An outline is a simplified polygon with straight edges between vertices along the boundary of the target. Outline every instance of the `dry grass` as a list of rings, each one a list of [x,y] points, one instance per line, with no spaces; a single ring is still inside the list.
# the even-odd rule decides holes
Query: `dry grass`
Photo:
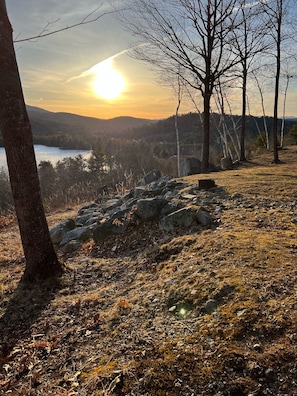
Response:
[[[15,224],[11,222],[1,227],[0,328],[0,394],[25,395],[177,395],[269,395],[297,395],[296,365],[297,317],[296,293],[297,209],[297,147],[292,147],[279,153],[284,164],[270,165],[271,154],[261,156],[233,171],[187,177],[187,181],[197,186],[197,179],[213,177],[219,187],[216,192],[200,192],[201,204],[209,209],[218,221],[213,230],[190,229],[164,234],[153,225],[143,226],[127,235],[110,239],[98,247],[88,244],[76,255],[63,257],[68,268],[61,280],[33,287],[29,290],[18,284],[23,268],[20,246]],[[50,226],[74,214],[75,210],[49,216]]]

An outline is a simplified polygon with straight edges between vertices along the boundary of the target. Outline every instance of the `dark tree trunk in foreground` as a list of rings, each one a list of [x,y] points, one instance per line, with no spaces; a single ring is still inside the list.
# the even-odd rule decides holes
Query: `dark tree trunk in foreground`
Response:
[[[279,6],[277,17],[277,32],[276,45],[277,49],[276,60],[276,66],[275,89],[274,105],[273,128],[273,163],[280,163],[278,152],[278,113],[279,91],[279,87],[281,64],[281,43],[282,37],[281,39],[282,16],[282,12],[283,4],[281,0]]]
[[[25,104],[13,45],[12,30],[7,14],[5,0],[0,0],[0,127],[6,152],[10,181],[26,262],[24,281],[35,281],[57,275],[62,272],[62,267],[58,260],[51,241],[43,206],[41,196],[33,143],[32,131]]]
[[[204,96],[204,111],[203,136],[202,157],[202,163],[201,170],[204,174],[209,172],[209,161],[210,139],[210,93],[207,91]]]

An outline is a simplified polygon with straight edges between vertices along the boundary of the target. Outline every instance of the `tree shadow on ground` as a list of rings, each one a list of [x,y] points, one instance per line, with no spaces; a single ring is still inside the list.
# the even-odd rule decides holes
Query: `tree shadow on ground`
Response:
[[[0,319],[0,370],[5,363],[9,360],[9,356],[18,342],[19,341],[31,335],[31,328],[43,311],[54,297],[56,292],[59,287],[60,281],[57,277],[47,281],[42,281],[37,284],[30,284],[26,283],[22,280],[20,281],[11,298],[7,303],[6,311]],[[44,329],[40,329],[41,334]]]

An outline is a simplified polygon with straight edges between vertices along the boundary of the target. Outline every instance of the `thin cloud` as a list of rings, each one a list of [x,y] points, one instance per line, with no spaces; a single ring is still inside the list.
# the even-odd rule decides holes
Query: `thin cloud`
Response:
[[[111,62],[118,57],[127,53],[131,50],[129,49],[125,49],[110,57],[105,59],[94,65],[92,67],[78,75],[70,78],[65,82],[68,83],[72,81],[77,79],[84,78],[90,75],[95,74],[99,71],[104,63],[108,63]]]

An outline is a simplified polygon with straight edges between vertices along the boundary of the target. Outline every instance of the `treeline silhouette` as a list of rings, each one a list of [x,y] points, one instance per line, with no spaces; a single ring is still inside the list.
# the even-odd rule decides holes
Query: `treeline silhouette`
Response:
[[[58,119],[56,122],[39,117],[32,117],[31,121],[33,132],[34,144],[39,144],[67,149],[93,149],[96,147],[98,138],[102,138],[107,139],[111,138],[132,139],[140,140],[144,142],[161,142],[165,144],[175,143],[175,117],[173,116],[159,121],[151,122],[143,120],[143,125],[139,119],[136,127],[126,128],[127,122],[126,117],[120,117],[113,121],[117,127],[109,128],[103,123],[101,127],[96,127],[95,120],[91,119],[92,123],[90,128],[88,117],[79,117],[80,123],[74,125],[66,122],[71,115],[67,118],[64,114],[63,122]],[[202,115],[195,113],[189,113],[178,116],[178,126],[181,144],[193,146],[192,153],[197,152],[197,145],[201,145],[203,126],[201,120]],[[247,131],[246,136],[247,141],[251,141],[257,138],[259,131],[264,131],[264,124],[263,117],[258,117],[248,116],[246,126]],[[222,115],[213,112],[211,126],[211,140],[212,150],[219,151],[221,142],[218,136],[218,130],[222,125]],[[224,125],[234,137],[239,134],[241,117],[236,115],[224,115]],[[290,129],[297,121],[293,119],[287,119],[285,123],[285,135]],[[273,117],[265,117],[268,131],[272,131],[273,125]],[[1,135],[0,134],[0,146],[4,147]],[[54,113],[49,113],[52,118]],[[86,119],[86,126],[83,124]],[[136,124],[137,119],[133,120]]]
[[[132,188],[142,176],[156,167],[163,174],[177,175],[177,167],[175,133],[175,121],[174,116],[153,124],[129,129],[114,136],[90,137],[64,134],[35,136],[35,143],[44,144],[66,148],[84,148],[92,146],[92,153],[88,158],[84,158],[80,155],[74,158],[66,158],[54,164],[48,161],[42,161],[38,166],[41,190],[45,208],[50,210],[95,199],[103,194],[121,192],[126,188]],[[195,113],[179,116],[178,123],[180,138],[181,157],[201,157],[201,143],[202,125],[199,115]],[[248,127],[247,142],[246,146],[250,156],[262,146],[263,140],[261,134],[263,130],[263,119],[250,117],[247,122]],[[7,213],[13,210],[13,201],[11,195],[9,180],[6,170],[0,168],[0,213]],[[213,129],[211,147],[211,160],[214,165],[219,165],[222,154],[222,148],[217,126],[220,121],[220,115],[213,114]],[[297,124],[295,120],[287,120],[285,124],[286,143],[297,143]],[[240,125],[240,117],[227,117],[225,121],[228,128],[235,136]],[[266,117],[267,128],[272,128],[272,118]]]

